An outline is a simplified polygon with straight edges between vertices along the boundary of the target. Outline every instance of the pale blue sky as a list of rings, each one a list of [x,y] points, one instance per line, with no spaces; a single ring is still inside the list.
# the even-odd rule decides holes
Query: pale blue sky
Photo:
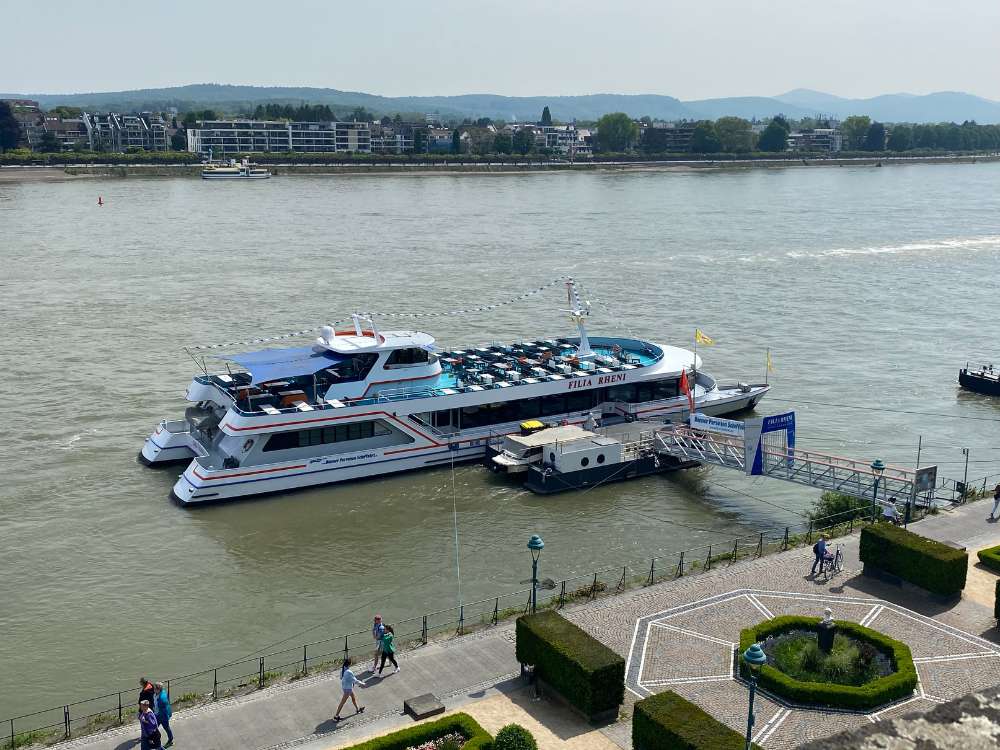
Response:
[[[774,95],[799,86],[851,97],[886,93],[961,90],[1000,100],[1000,2],[996,0],[683,0],[503,0],[487,2],[449,0],[346,2],[339,0],[166,0],[151,2],[112,0],[0,0],[6,28],[0,48],[0,91],[51,93],[113,90],[208,82],[243,84],[320,86],[388,95],[439,95],[465,93],[545,95],[605,92],[669,94],[684,99],[747,95]]]

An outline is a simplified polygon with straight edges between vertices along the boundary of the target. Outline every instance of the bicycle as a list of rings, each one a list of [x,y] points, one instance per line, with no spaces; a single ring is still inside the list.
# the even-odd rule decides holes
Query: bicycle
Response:
[[[829,580],[832,575],[842,572],[843,568],[843,553],[841,544],[836,544],[834,553],[824,560],[824,566],[822,570],[825,574],[825,580]]]

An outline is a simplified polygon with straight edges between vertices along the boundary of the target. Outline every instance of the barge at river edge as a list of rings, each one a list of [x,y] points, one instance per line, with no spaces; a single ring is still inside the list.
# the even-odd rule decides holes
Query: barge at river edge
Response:
[[[578,335],[439,352],[431,335],[417,331],[380,331],[371,317],[353,315],[354,328],[340,331],[326,325],[312,346],[220,356],[246,371],[196,375],[186,392],[190,406],[183,420],[162,421],[143,445],[139,460],[149,465],[187,463],[171,494],[184,505],[215,502],[484,458],[491,437],[516,432],[522,421],[539,417],[565,424],[581,424],[591,420],[687,420],[692,408],[706,415],[723,415],[753,408],[770,388],[767,384],[722,386],[701,369],[700,359],[693,351],[634,338],[588,336],[585,325],[587,310],[571,280],[566,284]]]

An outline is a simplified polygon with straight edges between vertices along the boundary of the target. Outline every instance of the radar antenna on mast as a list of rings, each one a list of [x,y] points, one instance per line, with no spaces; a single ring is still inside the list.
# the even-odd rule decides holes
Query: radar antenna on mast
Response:
[[[578,347],[577,356],[580,360],[593,359],[596,355],[590,346],[585,324],[585,320],[590,314],[590,303],[581,301],[574,280],[570,278],[566,281],[568,302],[570,309],[564,311],[570,313],[570,320],[577,325],[580,338],[580,343]]]

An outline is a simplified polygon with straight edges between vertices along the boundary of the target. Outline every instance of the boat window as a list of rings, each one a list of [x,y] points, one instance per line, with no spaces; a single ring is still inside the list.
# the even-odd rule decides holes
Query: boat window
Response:
[[[403,349],[398,349],[391,352],[386,362],[386,367],[401,366],[410,366],[426,364],[429,360],[429,354],[426,350],[419,348],[407,348]]]
[[[665,399],[674,398],[679,395],[678,382],[678,378],[669,378],[653,382],[655,393],[654,399]]]
[[[542,402],[542,416],[548,416],[562,414],[567,411],[565,397],[561,395],[543,397]]]
[[[360,422],[332,427],[323,427],[304,430],[296,430],[273,433],[267,436],[267,442],[262,451],[267,452],[307,447],[353,440],[358,440],[390,434],[391,430],[380,420],[365,422]]]
[[[587,467],[589,464],[589,458],[585,457],[581,459],[581,467]]]
[[[596,460],[598,464],[603,464],[605,461],[605,457],[603,453],[597,455]]]
[[[627,402],[635,402],[635,386],[630,384],[626,385],[615,386],[608,389],[608,400],[612,401]]]

